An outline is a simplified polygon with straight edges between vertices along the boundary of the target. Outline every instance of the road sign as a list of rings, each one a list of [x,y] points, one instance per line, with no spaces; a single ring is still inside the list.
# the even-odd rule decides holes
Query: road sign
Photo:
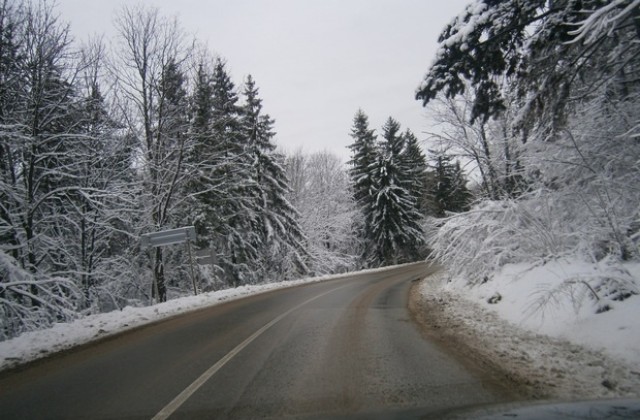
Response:
[[[196,261],[199,265],[216,265],[218,261],[217,256],[214,249],[204,249],[195,251]]]
[[[200,250],[197,250],[194,252],[197,258],[198,257],[207,257],[211,255],[213,251],[214,250],[208,249],[204,249]]]
[[[195,227],[191,226],[186,227],[144,234],[141,237],[141,245],[143,249],[150,247],[154,247],[170,245],[189,241],[196,242],[196,234]]]
[[[141,245],[142,249],[146,249],[152,247],[164,246],[186,242],[191,278],[193,286],[194,294],[197,295],[197,290],[193,265],[193,260],[191,254],[191,242],[195,242],[197,238],[194,225],[186,227],[145,234],[141,235]],[[154,274],[154,287],[157,297],[157,280]]]
[[[202,265],[214,265],[217,263],[217,259],[213,257],[209,256],[210,257],[201,257],[196,259],[197,264]]]

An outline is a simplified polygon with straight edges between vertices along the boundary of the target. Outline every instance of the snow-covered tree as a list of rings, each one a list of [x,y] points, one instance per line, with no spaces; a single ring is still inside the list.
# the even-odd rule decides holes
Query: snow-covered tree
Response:
[[[466,179],[458,161],[454,163],[449,155],[443,152],[433,152],[432,162],[432,175],[430,189],[430,194],[432,211],[436,217],[443,217],[449,212],[460,212],[468,210],[470,202],[471,196],[466,184]]]
[[[15,110],[23,108],[24,96],[24,68],[23,64],[25,59],[24,53],[21,49],[21,25],[24,17],[22,13],[14,4],[3,2],[0,6],[0,120],[2,131],[0,149],[0,172],[2,179],[0,194],[0,217],[2,221],[2,230],[0,230],[0,240],[6,251],[10,252],[14,258],[20,258],[18,231],[11,227],[19,222],[13,219],[13,214],[18,212],[21,200],[15,195],[21,187],[18,177],[18,170],[17,163],[21,157],[19,142],[21,136],[20,129],[20,118],[14,114]]]
[[[440,38],[441,47],[416,97],[429,105],[443,97],[460,99],[462,94],[473,93],[462,99],[473,105],[459,128],[484,127],[485,140],[491,151],[496,184],[487,171],[483,176],[507,194],[490,194],[469,212],[446,219],[435,235],[435,256],[474,282],[488,281],[495,270],[508,263],[543,264],[551,258],[577,258],[615,266],[624,260],[638,259],[640,194],[635,186],[640,182],[637,112],[640,104],[640,34],[638,22],[640,2],[636,0],[497,1],[479,0],[471,4],[445,29]],[[621,299],[637,292],[637,287],[616,278],[594,276],[586,286]],[[457,134],[444,132],[450,138]]]
[[[179,187],[185,182],[184,160],[186,151],[187,107],[183,66],[190,52],[190,48],[177,21],[163,18],[157,9],[139,6],[134,8],[123,8],[115,21],[121,43],[118,52],[119,64],[116,68],[121,107],[124,111],[130,134],[134,137],[139,148],[140,165],[144,175],[144,189],[141,197],[148,221],[145,226],[141,226],[141,231],[154,231],[177,227],[176,219]],[[157,246],[153,253],[153,273],[159,301],[167,300],[167,289],[163,249]]]
[[[310,268],[315,275],[328,274],[353,270],[357,267],[359,256],[359,239],[354,233],[357,220],[361,218],[360,213],[356,206],[351,192],[349,175],[340,158],[328,152],[318,152],[307,156],[299,151],[287,157],[287,169],[288,177],[291,181],[291,202],[299,211],[301,228],[306,238],[311,259]]]
[[[361,217],[356,230],[359,241],[357,242],[364,248],[359,252],[365,256],[373,246],[373,239],[371,235],[372,230],[368,224],[370,220],[367,216],[374,196],[373,183],[369,170],[371,166],[376,160],[379,152],[378,148],[377,137],[374,130],[369,128],[369,122],[368,117],[363,110],[359,109],[354,116],[353,123],[350,134],[353,140],[352,144],[348,146],[351,151],[351,158],[348,163],[350,166],[349,173],[351,180],[351,189],[353,192],[355,202],[361,212]]]
[[[126,272],[129,264],[120,257],[132,247],[138,248],[137,239],[127,233],[132,231],[132,207],[138,188],[134,171],[135,145],[130,142],[130,138],[120,133],[120,124],[113,119],[109,103],[103,94],[104,72],[104,45],[100,42],[93,41],[82,48],[80,62],[81,72],[75,81],[80,97],[74,133],[77,139],[76,148],[79,157],[74,168],[76,183],[80,187],[72,197],[71,212],[65,217],[69,232],[77,239],[68,242],[66,247],[72,266],[69,273],[75,273],[85,296],[85,305],[95,311],[119,307],[118,301],[126,298],[126,294],[118,293],[113,271],[115,267]]]
[[[429,134],[429,140],[436,145],[437,150],[447,150],[447,154],[462,161],[469,172],[475,173],[481,188],[481,195],[491,199],[497,199],[501,197],[514,197],[525,189],[521,179],[523,170],[519,158],[523,148],[520,139],[511,135],[509,116],[513,113],[510,108],[494,119],[485,121],[479,120],[471,121],[471,111],[473,103],[473,88],[469,87],[454,99],[440,95],[429,103],[429,117],[437,124]]]
[[[219,265],[225,282],[233,286],[256,281],[253,275],[260,256],[260,236],[255,225],[257,210],[256,192],[257,186],[252,172],[253,164],[247,133],[242,126],[243,110],[234,84],[226,69],[225,62],[217,58],[209,77],[204,73],[206,66],[201,65],[195,89],[195,107],[192,128],[198,139],[192,155],[198,178],[189,187],[197,203],[198,213],[195,224],[200,236],[201,244],[215,249],[220,256]]]
[[[408,168],[411,173],[410,177],[412,180],[411,195],[416,198],[416,208],[421,214],[426,215],[429,205],[428,183],[427,176],[427,163],[426,158],[420,146],[417,137],[408,128],[403,135],[405,143],[404,154],[406,158]]]
[[[299,214],[286,197],[290,190],[284,167],[284,156],[275,153],[273,121],[269,115],[262,112],[262,101],[258,95],[258,90],[252,77],[248,75],[243,92],[245,102],[242,107],[241,124],[247,143],[247,153],[251,163],[250,174],[255,186],[251,189],[256,208],[254,224],[258,242],[256,246],[260,255],[259,269],[255,274],[258,281],[269,277],[282,279],[304,274],[308,271],[306,263],[307,255],[304,236],[298,222]]]
[[[85,160],[79,146],[83,140],[76,135],[76,121],[79,98],[72,83],[77,72],[76,63],[72,54],[67,27],[58,20],[51,6],[40,3],[26,3],[12,4],[4,1],[0,6],[0,66],[0,172],[0,304],[0,337],[7,337],[26,330],[75,317],[82,295],[72,276],[74,267],[72,257],[61,244],[76,239],[70,231],[68,220],[74,204],[73,198],[82,189],[75,181],[78,162]]]
[[[640,4],[635,0],[602,1],[598,0],[527,1],[511,0],[498,1],[476,0],[445,28],[439,39],[441,46],[433,64],[417,92],[417,98],[426,105],[442,92],[449,98],[465,92],[468,80],[474,86],[475,94],[471,115],[472,120],[479,118],[484,121],[500,113],[513,104],[520,109],[515,125],[522,130],[522,138],[526,140],[531,134],[543,139],[561,129],[572,103],[595,90],[617,92],[623,99],[636,97],[638,64],[637,17]],[[515,83],[516,98],[506,96],[502,84],[506,78],[509,83]]]
[[[351,167],[349,172],[352,179],[354,198],[361,206],[365,206],[371,195],[371,181],[368,175],[368,169],[375,160],[377,153],[377,138],[374,130],[369,128],[368,116],[360,109],[354,117],[353,124],[350,135],[355,142],[348,146],[352,153],[349,163]]]
[[[366,226],[370,227],[374,247],[370,251],[368,257],[373,265],[387,265],[410,261],[414,261],[419,258],[424,239],[420,223],[422,217],[418,211],[417,204],[417,197],[412,194],[415,188],[413,162],[405,151],[405,139],[400,130],[400,124],[390,117],[382,128],[382,136],[384,140],[381,145],[379,154],[373,164],[369,168],[369,176],[372,181],[373,198],[366,210],[367,221]]]

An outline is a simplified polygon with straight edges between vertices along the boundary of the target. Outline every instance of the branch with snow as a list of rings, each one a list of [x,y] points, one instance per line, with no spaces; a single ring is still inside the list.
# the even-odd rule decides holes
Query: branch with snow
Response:
[[[578,43],[582,41],[586,44],[590,44],[594,42],[603,35],[611,36],[615,30],[619,27],[620,23],[625,21],[632,13],[637,20],[638,9],[640,6],[640,0],[615,0],[599,8],[589,11],[582,12],[590,15],[587,18],[577,24],[578,27],[574,30],[568,32],[567,34],[577,36],[572,40],[567,43]]]
[[[66,322],[78,318],[78,305],[82,298],[82,294],[71,280],[60,278],[38,278],[31,273],[19,267],[14,259],[0,251],[0,278],[12,280],[0,282],[0,341],[9,338],[14,337],[24,332],[49,327],[57,322]]]

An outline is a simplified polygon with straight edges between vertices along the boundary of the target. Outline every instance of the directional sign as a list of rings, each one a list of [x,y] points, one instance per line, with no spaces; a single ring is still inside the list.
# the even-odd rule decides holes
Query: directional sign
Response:
[[[191,255],[191,242],[195,242],[197,239],[194,225],[186,227],[145,234],[141,235],[141,245],[142,249],[146,249],[150,247],[156,247],[182,243],[186,242],[191,278],[193,286],[194,294],[197,295],[196,281],[193,266],[193,261]],[[156,296],[158,295],[157,290],[157,279],[154,274],[153,284]]]
[[[196,262],[200,265],[213,265],[217,264],[217,258],[216,258],[209,256],[210,257],[205,257],[197,258]]]
[[[204,249],[195,251],[196,261],[199,265],[213,265],[217,264],[217,255],[213,249]]]
[[[170,245],[190,241],[195,242],[196,238],[196,234],[195,227],[191,226],[186,227],[144,234],[141,237],[141,244],[142,248],[154,247]]]
[[[206,257],[210,256],[213,252],[213,250],[209,249],[203,249],[201,250],[197,250],[194,252],[196,257]]]

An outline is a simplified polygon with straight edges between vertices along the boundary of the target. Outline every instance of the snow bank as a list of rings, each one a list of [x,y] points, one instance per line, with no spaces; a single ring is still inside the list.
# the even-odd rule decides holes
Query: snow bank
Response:
[[[467,298],[498,314],[502,318],[513,324],[531,331],[570,341],[597,351],[603,351],[640,369],[640,295],[634,295],[623,301],[612,301],[600,296],[612,310],[597,314],[598,303],[591,292],[581,281],[606,276],[609,270],[611,276],[618,275],[620,268],[613,268],[598,264],[561,260],[534,267],[524,264],[506,265],[489,282],[469,288],[461,279],[451,281],[445,286],[447,290],[464,293]],[[640,263],[623,265],[622,270],[636,280],[640,279]]]
[[[148,307],[126,307],[121,310],[107,313],[88,316],[69,323],[59,323],[46,330],[29,332],[12,339],[0,342],[0,370],[4,370],[80,345],[179,314],[233,300],[274,290],[323,281],[333,280],[353,275],[354,273],[337,274],[261,285],[242,286],[237,288],[222,290],[180,298]],[[365,273],[389,270],[395,267],[387,267],[378,269],[366,270],[357,273]]]
[[[633,295],[622,301],[609,300],[610,311],[596,313],[599,305],[581,279],[600,278],[608,273],[613,276],[630,275],[637,285],[640,277],[640,264],[634,263],[616,267],[577,261],[559,260],[536,266],[521,264],[504,266],[490,281],[472,286],[462,278],[451,278],[449,272],[444,270],[422,282],[418,290],[425,323],[447,342],[460,343],[482,362],[487,362],[524,386],[533,398],[553,398],[566,399],[635,397],[640,396],[640,295]],[[604,290],[595,290],[603,301]]]

